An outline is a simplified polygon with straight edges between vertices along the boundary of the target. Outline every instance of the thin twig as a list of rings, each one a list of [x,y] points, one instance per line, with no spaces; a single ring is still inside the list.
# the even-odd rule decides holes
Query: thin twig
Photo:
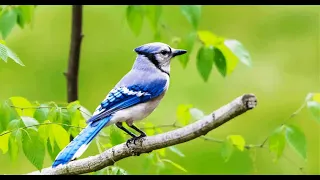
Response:
[[[67,107],[63,107],[55,106],[56,107],[52,106],[38,106],[26,107],[22,107],[11,105],[10,106],[10,107],[22,110],[27,109],[38,109],[47,108],[52,109],[50,108],[64,109],[68,109]],[[93,115],[91,115],[86,112],[81,110],[81,107],[78,107],[77,110],[78,110],[82,113],[86,114],[86,115],[90,117]]]
[[[67,109],[67,107],[61,107],[47,106],[36,106],[26,107],[22,107],[11,105],[10,106],[10,107],[22,110],[25,109],[35,109],[50,108],[48,109],[53,108]]]
[[[140,129],[154,129],[167,127],[176,128],[181,128],[182,126],[177,125],[174,123],[172,124],[167,124],[155,126],[149,127],[144,127]],[[210,137],[204,136],[202,136],[198,137],[206,141],[209,141],[217,143],[222,143],[225,141],[223,140],[222,140]],[[249,145],[245,145],[244,147],[249,150],[249,149],[254,148],[265,148],[260,145],[262,144],[256,144],[258,145],[252,144],[247,144]]]
[[[75,126],[70,125],[61,123],[47,122],[48,123],[43,123],[27,126],[26,126],[18,128],[5,132],[1,134],[0,135],[1,136],[5,135],[6,134],[11,133],[15,131],[20,129],[21,130],[27,129],[28,128],[40,126],[45,125],[49,125],[54,124],[64,126],[75,128],[82,129],[86,128],[85,127]]]
[[[304,101],[304,103],[293,113],[286,119],[283,121],[283,125],[284,124],[289,120],[297,115],[306,105],[306,101]]]
[[[284,119],[281,125],[281,126],[285,124],[286,122],[294,117],[305,107],[306,103],[306,101],[304,101],[304,102],[296,111],[291,114],[288,118]],[[260,146],[263,147],[264,147],[270,136],[270,135],[266,137],[263,141]]]

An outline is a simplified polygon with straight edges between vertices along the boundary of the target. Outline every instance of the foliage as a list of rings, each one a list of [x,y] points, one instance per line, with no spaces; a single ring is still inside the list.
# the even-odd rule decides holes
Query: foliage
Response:
[[[0,38],[0,59],[1,59],[6,62],[8,58],[12,59],[15,62],[21,65],[21,66],[25,66],[24,65],[20,59],[6,44],[4,40],[5,39],[6,39],[17,23],[21,29],[22,28],[26,27],[26,25],[32,25],[32,21],[35,7],[34,5],[1,5],[0,8],[0,33],[2,37],[2,41]]]
[[[31,164],[40,171],[43,167],[44,158],[47,152],[53,162],[57,155],[69,142],[69,135],[75,137],[86,125],[85,120],[91,117],[91,113],[77,101],[63,104],[58,104],[54,102],[39,103],[30,101],[23,97],[12,97],[0,104],[0,149],[3,154],[8,154],[12,161],[16,161],[21,150]],[[186,35],[170,37],[178,48],[189,50],[187,54],[178,58],[182,66],[186,68],[189,62],[190,54],[197,46],[196,55],[196,67],[202,79],[207,82],[214,66],[223,78],[230,75],[235,69],[239,61],[250,68],[252,64],[250,55],[241,42],[216,35],[212,32],[205,30],[201,30],[201,17],[202,5],[180,5],[181,14],[190,23],[190,31]],[[294,125],[284,122],[281,126],[277,127],[263,143],[258,145],[248,144],[241,135],[229,135],[223,140],[214,139],[207,137],[202,137],[203,139],[213,141],[221,144],[221,158],[226,162],[230,160],[235,151],[243,152],[247,150],[264,147],[267,142],[269,151],[275,155],[274,162],[282,157],[287,144],[300,156],[305,160],[307,159],[307,143],[303,130]],[[19,64],[25,66],[17,55],[7,46],[5,41],[17,23],[20,29],[32,24],[35,5],[1,5],[0,10],[0,32],[2,40],[0,38],[0,59],[7,62],[9,58]],[[147,20],[154,35],[154,40],[161,40],[161,28],[166,28],[161,18],[163,6],[150,5],[146,6],[128,5],[126,11],[128,26],[136,36],[141,34],[143,23]],[[166,148],[157,150],[145,155],[144,170],[148,172],[151,166],[155,166],[157,174],[168,171],[173,167],[183,172],[188,172],[185,168],[169,159],[168,151],[182,158],[187,156],[174,146]],[[96,140],[96,145],[100,151],[124,142],[129,137],[113,125],[100,133]],[[204,117],[205,113],[189,104],[180,104],[176,110],[177,124],[185,126]],[[310,93],[301,107],[291,117],[299,112],[305,107],[309,108],[310,114],[316,122],[320,123],[320,93]],[[90,174],[97,175],[103,174],[116,175],[127,175],[127,171],[115,165]],[[161,128],[147,122],[144,126],[147,135],[154,135],[163,132]],[[180,127],[173,123],[171,127]]]
[[[85,127],[85,120],[92,114],[81,105],[79,101],[59,105],[54,102],[43,103],[31,102],[23,97],[12,97],[0,104],[0,118],[2,122],[0,125],[0,148],[3,154],[8,154],[11,160],[15,161],[19,152],[22,151],[28,160],[40,171],[43,167],[44,158],[47,152],[53,162],[57,155],[69,142],[69,137],[71,134],[75,136]],[[307,159],[306,139],[303,131],[295,125],[284,123],[273,131],[268,138],[268,147],[271,153],[275,154],[274,163],[283,156],[284,149],[288,143],[302,159]],[[144,168],[147,173],[152,165],[156,167],[156,173],[167,172],[172,166],[184,172],[188,172],[185,168],[169,159],[168,158],[168,151],[175,154],[180,157],[185,157],[185,154],[180,151],[177,147],[172,146],[167,148],[155,150],[145,156]],[[221,156],[225,162],[229,161],[234,151],[238,151],[242,152],[254,148],[259,148],[264,147],[266,142],[259,145],[247,144],[244,138],[240,135],[228,135],[225,140],[212,139],[204,137],[207,140],[213,141],[221,144]],[[129,138],[125,133],[114,126],[110,126],[106,131],[102,131],[96,139],[97,144],[99,151],[103,150],[124,142]],[[190,104],[182,104],[178,106],[176,114],[178,124],[185,126],[204,117],[204,113]],[[117,166],[112,166],[91,174],[109,174],[122,175],[129,173]],[[310,93],[307,98],[303,106],[298,109],[294,114],[300,112],[303,107],[308,107],[312,113],[314,106],[305,106],[311,102],[319,103],[319,93]],[[145,132],[150,136],[164,132],[161,128],[148,121],[144,125]],[[172,127],[181,127],[173,122]]]
[[[306,98],[307,106],[310,111],[310,114],[311,112],[313,118],[319,123],[320,123],[320,93],[309,93],[307,97]]]
[[[181,13],[191,25],[191,29],[189,33],[183,37],[175,36],[173,40],[178,48],[185,49],[189,52],[186,55],[179,57],[182,67],[186,68],[189,61],[190,54],[193,50],[197,42],[201,44],[201,45],[197,51],[197,70],[204,81],[208,81],[210,73],[211,75],[213,64],[217,68],[218,72],[224,77],[231,74],[236,67],[239,61],[250,67],[252,66],[251,58],[249,53],[239,41],[218,36],[209,31],[203,30],[199,30],[201,15],[201,5],[181,5],[180,7]],[[143,24],[143,18],[148,18],[150,26],[154,33],[155,40],[158,40],[161,32],[159,27],[166,27],[161,20],[162,6],[154,5],[152,6],[128,5],[126,11],[127,22],[129,27],[136,36],[140,35]]]
[[[209,138],[203,138],[206,140],[221,143],[221,156],[226,162],[230,160],[235,150],[242,151],[246,150],[250,150],[254,148],[264,148],[267,142],[268,144],[268,148],[271,153],[275,154],[274,162],[277,162],[283,155],[284,150],[287,144],[302,158],[307,161],[307,144],[305,135],[302,129],[295,125],[287,124],[285,120],[282,125],[276,128],[265,140],[262,144],[255,145],[251,144],[246,144],[245,139],[240,135],[228,135],[225,140],[221,140]],[[177,109],[177,119],[179,123],[183,125],[187,125],[192,116],[194,120],[198,120],[202,117],[204,117],[204,113],[200,110],[193,108],[192,109],[193,105],[187,104],[180,104]],[[309,93],[306,98],[302,106],[295,112],[291,115],[289,119],[293,117],[301,111],[304,107],[308,108],[312,117],[319,123],[320,93]]]
[[[117,166],[111,166],[107,167],[99,171],[97,171],[90,174],[94,175],[127,175],[128,173],[127,171]]]
[[[12,97],[2,103],[1,102],[0,119],[7,123],[2,123],[0,127],[0,148],[3,154],[8,154],[12,160],[16,160],[19,151],[22,150],[27,159],[40,171],[43,167],[44,158],[47,152],[53,161],[59,152],[70,142],[69,138],[71,134],[75,136],[85,127],[85,119],[92,114],[87,110],[77,101],[69,103],[64,106],[60,106],[54,102],[51,102],[40,104],[36,102],[31,102],[25,98],[21,97]],[[146,159],[150,165],[154,165],[158,167],[160,172],[166,168],[165,164],[169,164],[183,171],[187,171],[182,166],[170,160],[165,158],[167,149],[181,157],[185,155],[178,149],[172,146],[168,148],[157,150],[148,155]],[[97,143],[99,150],[106,148],[125,142],[129,137],[115,126],[110,126],[106,140],[103,131],[97,139],[98,143]],[[113,167],[110,169],[106,169],[96,173],[99,174],[103,173],[110,174],[127,174],[127,172],[118,167]],[[152,127],[146,132],[150,135],[162,132],[160,128],[152,128],[154,125],[149,122],[146,126]]]
[[[18,56],[8,47],[6,45],[4,40],[0,40],[0,59],[1,59],[6,62],[8,61],[8,58],[11,58],[13,61],[22,66],[24,66],[24,65]]]

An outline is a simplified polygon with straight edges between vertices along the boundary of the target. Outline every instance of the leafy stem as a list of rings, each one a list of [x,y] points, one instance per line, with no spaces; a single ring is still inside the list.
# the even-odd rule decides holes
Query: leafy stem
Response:
[[[24,130],[28,128],[41,126],[44,125],[49,125],[54,124],[64,126],[75,128],[82,129],[86,128],[85,127],[75,126],[70,125],[61,123],[49,122],[45,122],[47,123],[42,123],[33,125],[27,126],[22,127],[13,129],[14,130],[7,131],[1,134],[0,135],[1,136],[11,133],[17,130]]]
[[[306,101],[304,101],[302,105],[294,112],[287,118],[283,120],[282,125],[281,123],[280,127],[282,126],[288,121],[293,118],[299,113],[300,113],[300,112],[306,105]],[[270,135],[266,137],[261,144],[260,147],[264,147],[270,136]]]

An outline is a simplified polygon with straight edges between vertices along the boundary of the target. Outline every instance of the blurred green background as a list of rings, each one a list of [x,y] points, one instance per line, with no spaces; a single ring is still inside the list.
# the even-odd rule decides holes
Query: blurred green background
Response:
[[[187,68],[183,69],[178,60],[173,61],[170,90],[156,111],[146,119],[156,124],[166,124],[174,121],[178,104],[186,103],[191,104],[207,113],[209,113],[244,93],[254,93],[258,99],[257,108],[238,117],[208,134],[208,136],[222,139],[231,134],[243,135],[248,143],[258,144],[302,104],[307,93],[319,91],[319,60],[320,6],[203,6],[200,30],[209,30],[218,35],[239,40],[249,51],[253,60],[253,67],[249,68],[240,63],[231,75],[224,78],[214,69],[207,83],[203,82],[195,67],[196,50],[194,50]],[[66,71],[68,58],[71,26],[71,6],[38,6],[35,11],[33,28],[26,28],[21,30],[17,25],[6,41],[9,47],[17,53],[26,66],[22,67],[11,61],[7,64],[1,61],[0,72],[1,91],[0,99],[4,100],[12,96],[23,96],[30,100],[44,102],[49,101],[66,102],[66,81],[62,72]],[[131,32],[126,22],[125,10],[126,6],[84,6],[83,32],[85,36],[82,43],[81,61],[79,75],[79,101],[92,112],[109,91],[131,67],[136,55],[132,48],[151,41],[153,37],[148,21],[144,21],[142,33],[137,37]],[[309,174],[320,174],[320,152],[319,124],[313,120],[308,110],[304,108],[290,123],[297,125],[304,131],[307,139],[307,154],[308,158],[306,162],[287,145],[283,156],[276,164],[272,160],[274,156],[264,149],[257,149],[255,160],[251,159],[253,151],[236,152],[226,164],[220,154],[221,144],[198,139],[176,146],[187,156],[182,158],[168,151],[168,158],[188,169],[188,174],[302,174],[298,167],[304,167],[303,172]],[[191,31],[191,26],[181,13],[178,6],[166,6],[163,10],[162,18],[168,25],[173,35],[182,36]],[[11,162],[8,155],[0,155],[0,174],[20,174],[36,170],[21,152],[17,162]],[[155,171],[145,172],[143,168],[144,155],[137,157],[130,157],[116,163],[131,174],[151,174]],[[95,144],[91,145],[89,149],[82,157],[98,154]],[[173,167],[169,174],[183,174],[185,173]],[[46,158],[44,166],[51,166],[50,158]],[[163,42],[170,44],[169,40]]]

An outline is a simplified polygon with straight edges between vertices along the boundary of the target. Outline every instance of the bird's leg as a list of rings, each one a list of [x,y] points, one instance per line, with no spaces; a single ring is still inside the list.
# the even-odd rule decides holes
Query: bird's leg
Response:
[[[127,129],[123,127],[122,122],[117,122],[116,125],[118,128],[124,131],[129,135],[132,137],[138,137],[136,135],[131,132]]]
[[[133,137],[126,142],[129,143],[132,141],[134,142],[135,145],[135,141],[139,139],[147,136],[146,133],[141,130],[135,126],[134,126],[133,122],[131,125],[131,123],[127,123],[128,126],[136,131],[140,133],[140,136],[137,137]]]
[[[138,137],[146,137],[146,133],[141,130],[132,124],[127,126],[129,126],[129,127],[135,130],[140,133],[140,136]]]

